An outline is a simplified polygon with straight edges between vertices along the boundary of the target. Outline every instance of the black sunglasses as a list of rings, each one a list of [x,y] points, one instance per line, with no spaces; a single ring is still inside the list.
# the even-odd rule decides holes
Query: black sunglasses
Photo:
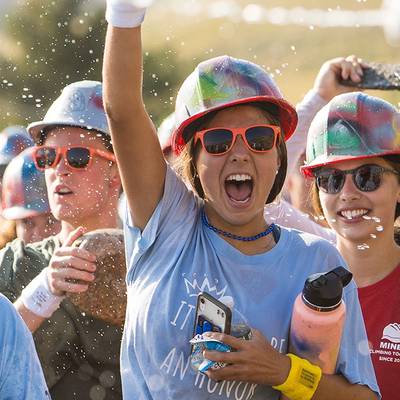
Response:
[[[381,184],[383,173],[388,172],[399,175],[398,171],[373,164],[366,164],[350,170],[341,170],[333,168],[329,169],[322,169],[314,173],[316,180],[317,187],[324,192],[330,194],[336,194],[340,192],[344,185],[347,174],[352,174],[353,181],[358,190],[365,192],[369,192],[377,190]]]

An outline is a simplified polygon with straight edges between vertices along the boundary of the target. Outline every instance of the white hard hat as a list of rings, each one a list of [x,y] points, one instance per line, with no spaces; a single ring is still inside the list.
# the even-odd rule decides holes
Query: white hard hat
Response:
[[[28,126],[28,131],[36,143],[40,143],[45,128],[53,126],[69,126],[80,127],[86,129],[92,129],[100,132],[108,136],[110,136],[106,115],[103,107],[102,94],[102,86],[101,82],[93,81],[80,81],[71,84],[65,87],[60,95],[49,108],[43,120],[32,123]]]

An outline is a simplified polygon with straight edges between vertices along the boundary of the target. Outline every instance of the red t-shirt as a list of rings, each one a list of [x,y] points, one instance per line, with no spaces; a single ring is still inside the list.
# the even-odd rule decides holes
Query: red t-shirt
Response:
[[[380,388],[383,400],[389,400],[400,399],[400,265],[386,277],[380,281],[372,285],[358,289],[359,298],[362,310],[367,332],[372,360],[374,367],[378,384]]]

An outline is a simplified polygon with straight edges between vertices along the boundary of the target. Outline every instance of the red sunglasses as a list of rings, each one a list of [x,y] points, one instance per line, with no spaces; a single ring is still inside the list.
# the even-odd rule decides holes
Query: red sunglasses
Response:
[[[251,151],[263,153],[268,151],[275,147],[277,137],[281,132],[280,127],[275,125],[255,125],[250,127],[240,128],[211,128],[196,132],[195,137],[195,144],[199,139],[203,147],[209,154],[216,155],[222,155],[230,151],[236,140],[237,136],[241,136],[244,142]]]
[[[89,147],[83,146],[61,147],[43,146],[39,146],[34,149],[33,155],[34,161],[37,168],[42,171],[48,168],[54,168],[59,162],[62,156],[64,156],[68,164],[72,169],[81,170],[89,167],[92,159],[96,155],[115,163],[116,159],[113,153]]]

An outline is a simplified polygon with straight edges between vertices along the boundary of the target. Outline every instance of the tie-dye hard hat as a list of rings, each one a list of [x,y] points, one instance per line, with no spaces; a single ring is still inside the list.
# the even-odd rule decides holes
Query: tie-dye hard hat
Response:
[[[3,130],[0,134],[0,166],[4,166],[8,165],[10,161],[25,149],[34,145],[33,141],[29,136],[25,128],[21,126],[9,126]]]
[[[3,176],[2,193],[2,216],[7,219],[13,220],[31,217],[50,212],[44,173],[38,170],[35,165],[33,158],[33,154],[34,148],[28,148],[12,160],[7,167]]]
[[[49,108],[43,120],[32,123],[28,126],[29,133],[37,144],[41,143],[42,137],[44,130],[50,127],[63,126],[69,126],[78,127],[86,129],[95,130],[107,136],[110,136],[106,115],[103,107],[102,94],[102,83],[95,81],[80,81],[71,84],[65,87],[60,95]]]
[[[175,114],[177,127],[174,133],[172,142],[174,151],[178,154],[184,147],[191,137],[187,129],[192,123],[210,112],[235,105],[258,102],[275,104],[279,112],[279,120],[286,140],[291,136],[297,126],[297,114],[295,110],[283,97],[276,84],[266,71],[259,66],[251,62],[226,56],[220,56],[200,63],[196,68],[186,79],[179,90],[176,101]]]
[[[394,154],[400,154],[400,115],[396,108],[384,100],[358,92],[353,92],[337,96],[333,99],[317,113],[310,126],[307,140],[306,163],[301,169],[305,175],[312,176],[313,169],[329,164],[351,159],[359,159]]]

